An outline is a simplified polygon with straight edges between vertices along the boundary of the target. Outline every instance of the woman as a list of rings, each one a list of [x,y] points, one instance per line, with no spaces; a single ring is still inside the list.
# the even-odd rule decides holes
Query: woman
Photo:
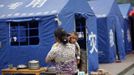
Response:
[[[56,42],[52,47],[46,58],[46,62],[53,62],[55,64],[57,75],[74,75],[76,73],[77,69],[77,65],[75,55],[75,45],[68,43],[67,34],[62,28],[58,28],[54,33],[56,41]]]

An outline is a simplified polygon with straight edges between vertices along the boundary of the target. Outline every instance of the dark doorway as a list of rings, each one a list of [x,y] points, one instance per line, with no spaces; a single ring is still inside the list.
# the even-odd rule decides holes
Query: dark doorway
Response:
[[[78,42],[81,48],[85,50],[86,50],[86,19],[82,16],[80,14],[76,14],[78,15],[75,15],[75,21],[76,27],[76,31],[78,34],[79,38]]]
[[[114,42],[115,44],[115,50],[116,48],[115,55],[116,61],[120,61],[120,57],[119,53],[118,44],[117,35],[118,35],[115,29],[114,39],[115,38]]]
[[[132,50],[134,50],[134,16],[129,16],[130,29],[131,33],[130,31],[131,36],[132,46]]]
[[[80,14],[76,14],[75,17],[75,30],[77,33],[79,38],[78,41],[79,46],[80,44],[81,52],[81,59],[80,63],[79,68],[80,71],[84,71],[87,72],[87,55],[86,42],[86,18],[84,17]]]

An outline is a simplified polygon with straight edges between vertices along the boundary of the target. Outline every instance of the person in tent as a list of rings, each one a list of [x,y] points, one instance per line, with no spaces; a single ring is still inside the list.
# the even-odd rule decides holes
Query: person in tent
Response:
[[[54,63],[56,68],[56,75],[75,75],[77,72],[77,64],[75,54],[75,45],[73,44],[68,43],[67,33],[61,28],[58,28],[54,33],[56,41],[55,45],[54,43],[46,58],[46,62],[48,63],[51,62],[49,63]]]
[[[77,42],[78,38],[78,34],[76,32],[72,32],[71,34],[70,32],[69,41],[70,43],[75,45],[75,54],[77,61],[78,66],[80,69],[80,47],[78,43]]]

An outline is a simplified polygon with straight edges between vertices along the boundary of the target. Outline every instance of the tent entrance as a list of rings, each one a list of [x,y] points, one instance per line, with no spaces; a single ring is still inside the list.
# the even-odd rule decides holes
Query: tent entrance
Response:
[[[120,57],[119,52],[117,39],[117,34],[115,30],[115,36],[114,34],[115,42],[114,40],[115,44],[115,48],[116,48],[115,54],[116,60],[120,60]]]
[[[134,34],[133,36],[134,32],[134,16],[131,16],[129,17],[130,25],[131,30],[130,28],[131,31],[130,34],[131,32],[131,36],[132,46],[132,50],[134,50]]]
[[[76,14],[75,17],[75,30],[78,34],[79,39],[78,40],[78,44],[80,45],[81,51],[81,59],[79,67],[80,70],[83,71],[87,72],[87,55],[86,42],[86,18],[84,17],[80,14]]]

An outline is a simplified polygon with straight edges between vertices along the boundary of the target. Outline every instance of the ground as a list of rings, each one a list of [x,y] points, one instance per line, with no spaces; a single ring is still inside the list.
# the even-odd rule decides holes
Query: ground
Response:
[[[134,75],[134,53],[131,53],[127,55],[125,60],[124,60],[120,63],[115,63],[117,62],[113,63],[105,64],[101,64],[99,65],[101,69],[103,69],[109,72],[110,74],[111,75]]]

